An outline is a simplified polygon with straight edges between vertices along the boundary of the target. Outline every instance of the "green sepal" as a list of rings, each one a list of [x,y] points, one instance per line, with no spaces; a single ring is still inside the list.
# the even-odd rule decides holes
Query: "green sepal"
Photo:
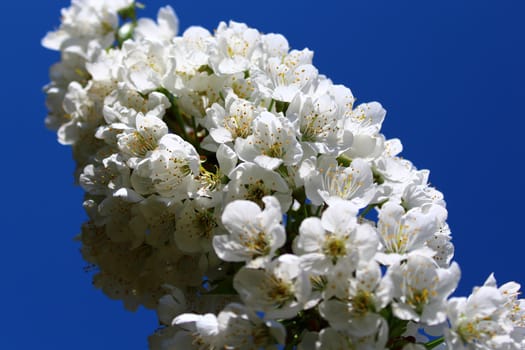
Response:
[[[201,73],[204,72],[205,72],[209,75],[213,75],[214,73],[213,69],[208,65],[202,65],[196,70]]]
[[[276,100],[275,103],[275,108],[277,112],[281,112],[285,115],[288,108],[290,103],[289,102],[279,101]]]
[[[336,158],[337,161],[339,166],[349,167],[351,165],[352,161],[352,159],[343,154]]]
[[[129,6],[118,11],[118,15],[125,21],[130,20],[134,22],[137,20],[136,12],[136,8],[143,8],[145,6],[141,4],[139,4],[143,7],[138,6],[139,3],[134,3]]]

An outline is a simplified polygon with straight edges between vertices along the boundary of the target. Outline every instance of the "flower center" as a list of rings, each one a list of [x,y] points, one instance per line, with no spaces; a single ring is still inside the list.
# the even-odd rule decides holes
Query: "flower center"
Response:
[[[458,333],[463,341],[467,343],[470,343],[476,340],[480,340],[482,337],[482,333],[477,327],[477,322],[473,321],[475,322],[463,321],[459,326],[457,330]]]
[[[425,305],[429,302],[429,300],[430,296],[435,293],[433,293],[426,288],[421,289],[423,290],[418,290],[412,291],[410,298],[409,296],[408,304],[414,306],[417,313],[421,314]]]
[[[157,148],[157,143],[155,139],[151,137],[146,137],[136,130],[129,138],[128,146],[132,154],[139,157],[145,157],[148,152],[153,150]]]
[[[260,325],[260,326],[255,327],[252,332],[253,341],[257,348],[262,347],[269,344],[273,337],[271,335],[268,328],[264,325]]]
[[[263,197],[272,193],[267,189],[262,180],[257,180],[257,181],[251,184],[249,184],[245,185],[246,191],[247,189],[246,199],[252,201],[256,203],[262,208],[264,208],[264,204],[262,200]]]
[[[245,138],[251,134],[251,124],[253,120],[253,114],[248,112],[250,108],[253,112],[254,106],[249,106],[246,102],[241,105],[237,105],[234,112],[228,116],[224,120],[224,127],[229,131],[234,139],[238,137]]]
[[[335,237],[331,236],[326,240],[324,245],[323,248],[323,253],[328,256],[331,256],[334,264],[336,263],[338,258],[346,255],[346,248],[345,241],[339,237]]]
[[[333,133],[338,129],[335,125],[333,120],[329,119],[326,115],[317,113],[313,111],[311,113],[304,116],[301,121],[300,129],[302,136],[302,141],[309,142],[314,142],[321,138],[325,138],[329,136]]]
[[[400,224],[397,232],[390,234],[386,235],[385,244],[386,242],[386,252],[391,253],[398,253],[402,254],[406,252],[406,247],[408,243],[409,236],[406,230],[409,227],[406,225]]]
[[[268,149],[262,152],[263,154],[273,158],[282,158],[284,154],[282,146],[282,143],[278,142],[277,142],[273,144],[268,148]]]
[[[368,312],[374,309],[374,308],[370,292],[366,291],[359,291],[358,294],[351,299],[352,311],[357,315],[362,316],[366,314]]]
[[[353,173],[345,172],[346,168],[336,167],[331,167],[327,170],[324,178],[325,188],[331,195],[335,195],[340,197],[344,199],[351,199],[356,193],[363,184],[361,181],[355,181]]]
[[[294,295],[292,289],[292,285],[282,280],[282,279],[272,275],[269,278],[269,283],[267,295],[277,306],[279,308],[283,306],[288,302],[294,299]]]
[[[254,258],[267,255],[270,253],[270,246],[265,233],[263,232],[258,232],[248,243],[247,241],[247,246],[250,250],[254,252],[253,257]]]
[[[205,238],[209,238],[214,228],[218,226],[216,221],[213,215],[213,210],[199,210],[195,209],[196,220],[195,221],[200,229],[200,237]]]

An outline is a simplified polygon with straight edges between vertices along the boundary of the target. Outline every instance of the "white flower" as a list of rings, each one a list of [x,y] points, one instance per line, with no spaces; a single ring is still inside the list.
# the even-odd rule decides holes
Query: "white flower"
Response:
[[[264,321],[257,316],[254,312],[248,309],[243,305],[236,303],[230,303],[216,316],[212,314],[201,315],[193,314],[184,314],[177,317],[173,320],[173,324],[184,329],[173,337],[173,344],[175,344],[181,349],[227,349],[250,350],[268,349],[277,350],[278,348],[277,344],[284,344],[286,332],[283,326],[275,321]]]
[[[112,48],[106,49],[99,47],[92,48],[90,45],[90,51],[88,51],[88,55],[85,59],[85,63],[83,69],[85,69],[91,78],[92,81],[103,82],[110,82],[117,83],[114,85],[119,85],[122,83],[120,77],[120,72],[123,58],[122,51]]]
[[[318,71],[311,63],[313,54],[310,50],[306,49],[301,51],[293,50],[284,58],[272,57],[267,60],[264,74],[256,75],[255,80],[259,89],[268,94],[272,98],[277,101],[286,102],[291,102],[298,93],[302,92],[306,93],[318,79]]]
[[[263,211],[258,205],[253,202],[244,200],[237,200],[230,203],[225,207],[222,216],[222,223],[230,234],[226,235],[221,235],[213,237],[213,246],[217,254],[222,260],[229,261],[243,261],[248,262],[259,257],[271,258],[275,253],[277,249],[283,246],[286,240],[286,234],[284,228],[280,223],[282,218],[281,209],[278,200],[273,197],[270,196],[262,198],[265,206]]]
[[[308,279],[300,267],[299,263],[300,259],[296,256],[289,254],[284,254],[266,265],[264,269],[256,269],[244,267],[239,270],[234,278],[233,285],[244,303],[253,310],[263,311],[266,319],[292,318],[301,310],[310,293],[310,284]]]
[[[205,124],[210,133],[210,136],[216,143],[221,144],[234,141],[238,137],[245,138],[252,134],[252,123],[256,116],[257,108],[252,102],[237,97],[237,95],[230,91],[226,96],[225,100],[224,107],[218,103],[214,103],[206,112],[206,120]]]
[[[381,155],[372,161],[375,176],[381,184],[379,189],[382,196],[379,200],[387,200],[396,201],[402,203],[405,208],[409,209],[431,203],[445,207],[445,203],[440,192],[433,189],[427,183],[429,174],[428,170],[419,170],[409,161],[400,157],[396,156],[403,149],[400,141],[396,139],[385,141],[385,150]]]
[[[301,257],[301,265],[306,271],[310,271],[316,274],[327,274],[335,265],[342,264],[349,271],[354,271],[360,261],[368,261],[375,256],[378,246],[378,239],[375,231],[369,224],[358,224],[356,215],[358,209],[349,202],[339,201],[327,208],[323,213],[321,219],[314,217],[304,219],[299,228],[299,234],[294,243],[294,252]]]
[[[158,92],[152,92],[146,96],[142,95],[137,91],[129,86],[129,84],[119,83],[116,89],[111,92],[104,100],[103,112],[104,118],[109,127],[120,129],[127,127],[135,127],[138,113],[147,114],[162,119],[166,109],[170,107],[171,105],[168,99],[165,95]]]
[[[85,191],[93,195],[107,195],[123,187],[130,188],[130,170],[125,163],[119,154],[113,154],[110,156],[103,159],[101,163],[87,164],[79,178],[79,183]]]
[[[136,203],[140,203],[144,198],[132,190],[124,188],[121,188],[103,200],[98,207],[98,213],[100,216],[96,222],[96,224],[100,226],[104,225],[106,234],[113,242],[134,242],[136,244],[142,240],[142,234],[139,238],[129,225],[132,217],[132,209]]]
[[[289,50],[289,45],[287,39],[281,34],[270,33],[261,36],[262,44],[262,49],[267,58],[275,56],[276,57],[282,57],[286,56]]]
[[[176,71],[182,74],[180,75],[195,75],[201,67],[206,66],[209,60],[210,47],[214,46],[215,40],[211,35],[209,31],[204,28],[196,26],[192,26],[185,30],[182,36],[178,36],[173,38],[174,47],[173,47],[177,63]],[[177,80],[177,87],[183,87],[184,84],[182,79]]]
[[[139,41],[145,40],[169,42],[178,34],[179,21],[172,7],[170,6],[160,7],[157,16],[157,23],[148,18],[140,18],[138,21],[133,33],[134,38]]]
[[[263,205],[262,198],[268,195],[274,196],[279,200],[282,212],[285,213],[290,208],[292,201],[291,190],[285,180],[280,175],[273,171],[268,170],[252,163],[242,163],[232,170],[229,176],[231,180],[225,188],[225,201],[229,202],[236,199],[246,199],[255,202],[261,206]]]
[[[352,106],[353,100],[353,96],[350,90],[341,86],[332,86],[323,94],[314,99],[310,95],[297,94],[290,104],[286,113],[288,117],[296,123],[299,131],[299,138],[302,145],[311,147],[315,153],[328,154],[336,156],[351,146],[353,138],[352,133],[348,130],[344,129],[343,121],[345,109]]]
[[[520,332],[522,333],[522,337],[525,337],[524,330],[525,332],[525,299],[518,299],[518,297],[521,293],[520,289],[521,285],[515,282],[508,282],[499,287],[499,291],[507,298],[506,306],[509,311],[509,318],[512,322],[516,328],[520,328]]]
[[[117,143],[121,152],[130,158],[128,163],[133,169],[138,162],[148,155],[148,153],[157,149],[160,139],[164,136],[168,134],[168,127],[162,120],[155,116],[155,111],[147,113],[146,116],[139,112],[136,116],[136,124],[135,128],[127,128],[117,135]]]
[[[175,224],[176,212],[180,203],[155,195],[151,195],[133,207],[133,211],[134,217],[130,220],[129,224],[136,237],[136,245],[141,244],[144,242],[152,247],[159,248],[163,247],[172,241],[173,232],[175,231]]]
[[[393,290],[393,296],[392,309],[395,316],[403,320],[411,320],[431,325],[435,325],[446,321],[446,299],[455,289],[459,280],[460,274],[458,265],[454,263],[447,269],[439,268],[433,259],[426,256],[413,254],[407,256],[406,261],[399,262],[389,268],[386,277],[391,279]]]
[[[452,350],[478,350],[523,349],[523,334],[522,323],[515,323],[514,315],[516,315],[514,307],[515,294],[519,285],[512,283],[503,285],[498,289],[494,278],[491,274],[483,286],[474,288],[472,294],[467,298],[451,298],[448,303],[448,316],[452,327],[446,333],[448,348]]]
[[[355,349],[355,346],[348,336],[341,332],[329,327],[322,329],[319,334],[319,338],[315,345],[315,350],[351,350]]]
[[[208,71],[200,71],[202,65],[193,76],[186,73],[181,72],[177,69],[171,78],[175,78],[175,88],[169,91],[177,98],[177,104],[182,114],[188,118],[193,117],[198,125],[202,124],[206,111],[212,104],[221,100],[221,95],[224,95],[223,90],[225,87],[225,78],[213,74],[209,75]]]
[[[254,350],[266,349],[277,350],[279,344],[283,345],[285,342],[286,331],[284,326],[276,321],[270,320],[264,321],[253,312],[241,304],[235,303],[231,303],[222,310],[217,317],[221,331],[223,335],[225,349]]]
[[[295,131],[288,119],[268,112],[263,112],[253,120],[252,126],[253,134],[245,138],[237,138],[235,142],[235,150],[241,160],[255,163],[264,168],[270,170],[274,170],[282,164],[286,166],[294,165],[298,164],[302,157],[303,151],[296,138]]]
[[[347,332],[341,331],[328,327],[320,331],[318,340],[315,343],[315,349],[318,350],[375,350],[386,350],[386,343],[388,339],[388,326],[386,321],[382,321],[377,327],[373,329],[373,334],[361,337],[350,336]]]
[[[117,11],[130,6],[133,4],[133,0],[118,0],[109,2],[100,0],[73,0],[71,7],[62,9],[61,14],[61,24],[59,29],[48,33],[42,41],[43,46],[50,49],[57,50],[87,51],[88,46],[92,43],[99,45],[104,48],[109,47],[113,42],[115,38],[115,34],[118,24],[118,18]]]
[[[251,61],[256,50],[260,50],[261,40],[259,32],[252,28],[247,27],[246,24],[230,21],[229,24],[221,22],[216,30],[215,36],[217,41],[217,53],[210,59],[210,63],[214,71],[219,74],[233,74],[245,71],[249,69]]]
[[[373,160],[374,167],[381,179],[385,183],[384,186],[390,187],[391,192],[393,192],[389,195],[395,198],[400,198],[406,187],[409,184],[417,177],[417,170],[410,161],[397,156],[402,150],[402,145],[398,139],[394,139],[385,141],[384,150],[378,157]]]
[[[71,82],[68,87],[67,92],[64,97],[63,106],[64,111],[68,117],[69,121],[61,125],[58,130],[58,141],[64,145],[71,145],[76,143],[85,135],[93,134],[93,130],[100,124],[101,118],[95,108],[95,101],[89,93],[89,89],[94,85],[92,83],[84,87],[76,82]]]
[[[197,350],[206,349],[218,349],[222,347],[224,343],[220,333],[218,321],[216,315],[209,313],[204,315],[192,314],[183,314],[176,317],[171,324],[179,326],[182,330],[176,333],[172,341],[172,344],[181,349],[193,349]]]
[[[444,207],[446,206],[442,193],[434,188],[428,185],[429,171],[424,171],[424,170],[417,173],[415,178],[405,189],[402,198],[403,206],[408,209],[422,206],[429,203],[440,205]]]
[[[62,53],[62,60],[52,65],[49,73],[52,81],[43,88],[46,95],[46,106],[49,111],[45,121],[46,126],[52,130],[56,130],[64,123],[69,121],[68,117],[63,108],[64,97],[70,83],[74,81],[86,83],[89,76],[86,71],[85,63],[86,57],[77,53]]]
[[[177,218],[176,227],[174,238],[176,244],[180,250],[188,253],[209,252],[212,248],[212,239],[217,232],[220,232],[218,226],[219,222],[219,218],[214,209],[215,201],[205,197],[199,197],[192,200],[186,200]]]
[[[103,101],[107,96],[116,86],[113,82],[91,80],[82,86],[79,82],[73,81],[69,85],[63,101],[63,110],[66,114],[63,116],[69,120],[59,127],[57,134],[59,142],[63,144],[74,145],[78,143],[82,143],[82,147],[75,147],[78,153],[75,154],[78,164],[83,162],[80,152],[83,152],[86,160],[102,145],[95,138],[95,132],[99,126],[103,124],[104,120],[102,116]],[[90,148],[88,142],[94,142],[92,146],[97,149]]]
[[[380,267],[375,261],[361,263],[355,272],[355,277],[348,275],[341,281],[337,281],[343,285],[344,294],[337,298],[326,299],[319,305],[319,310],[321,314],[330,324],[334,328],[341,331],[346,331],[355,336],[361,337],[370,335],[376,332],[379,325],[384,321],[379,313],[388,303],[391,299],[391,291],[392,287],[388,279],[382,279]]]
[[[359,159],[354,159],[348,167],[339,166],[336,159],[332,157],[325,157],[321,156],[316,163],[308,159],[301,164],[300,175],[304,179],[306,194],[313,204],[320,205],[324,203],[330,204],[343,199],[351,202],[359,208],[365,207],[373,198],[376,193],[376,189],[373,180],[372,172],[370,166],[366,161]]]
[[[432,257],[436,253],[426,246],[426,241],[430,239],[438,230],[444,222],[448,212],[441,206],[432,204],[412,209],[405,213],[405,209],[401,205],[391,202],[387,202],[382,206],[378,216],[378,230],[384,250],[384,254],[379,254],[378,256],[381,262],[387,266],[400,259],[406,254],[412,252],[418,252]]]
[[[409,161],[398,156],[403,149],[399,139],[386,139],[380,130],[386,113],[380,103],[372,102],[354,106],[355,99],[349,87],[335,85],[312,64],[313,52],[307,49],[290,51],[287,39],[278,33],[263,34],[241,22],[221,22],[213,33],[201,27],[190,27],[178,37],[179,20],[170,6],[159,9],[156,19],[136,18],[135,10],[142,6],[132,0],[73,0],[70,7],[62,10],[62,22],[57,30],[49,32],[41,42],[45,47],[60,51],[61,61],[50,68],[51,83],[46,86],[47,126],[56,130],[59,142],[73,147],[77,180],[86,192],[83,206],[89,219],[81,228],[82,256],[97,270],[92,283],[112,298],[123,300],[126,308],[156,308],[163,328],[149,341],[153,349],[240,350],[279,349],[283,346],[307,350],[341,349],[364,350],[423,350],[428,336],[446,328],[446,347],[453,350],[525,350],[525,299],[519,299],[519,284],[512,281],[498,288],[493,275],[469,297],[447,299],[456,287],[460,273],[457,264],[451,262],[454,253],[443,194],[429,184],[429,170],[419,170]]]
[[[226,179],[237,165],[238,159],[237,155],[231,148],[224,144],[220,144],[215,154],[215,158],[217,159],[218,167],[215,168],[215,171],[209,171],[202,167],[201,169],[201,173],[197,179],[199,186],[197,193],[199,196],[213,199],[217,206],[222,206],[222,204]]]
[[[229,176],[236,166],[238,161],[238,157],[236,153],[229,147],[222,143],[218,148],[216,152],[217,162],[218,162],[221,173],[227,176]]]
[[[447,267],[453,257],[455,248],[451,241],[451,233],[449,227],[447,223],[443,223],[443,224],[435,234],[430,238],[426,242],[426,246],[433,250],[436,253],[433,257],[440,267]]]
[[[174,134],[166,134],[158,142],[158,147],[154,150],[148,153],[147,157],[138,163],[131,177],[131,182],[135,190],[139,193],[144,194],[157,193],[162,196],[170,198],[175,197],[181,200],[189,196],[193,189],[195,184],[193,178],[199,171],[199,155],[192,145],[185,141],[180,137]]]
[[[175,85],[175,69],[176,65],[175,58],[172,46],[150,41],[140,41],[126,40],[122,47],[123,58],[122,60],[121,79],[130,84],[141,93],[148,93],[160,88],[173,89]]]
[[[363,158],[368,159],[377,157],[384,151],[384,136],[379,133],[382,123],[386,114],[386,112],[380,104],[376,102],[372,102],[359,105],[354,110],[349,113],[344,125],[344,129],[350,131],[354,137],[351,148],[344,154],[351,158]]]

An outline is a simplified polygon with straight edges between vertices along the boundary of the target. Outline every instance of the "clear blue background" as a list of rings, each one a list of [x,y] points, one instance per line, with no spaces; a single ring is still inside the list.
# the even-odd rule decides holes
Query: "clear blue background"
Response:
[[[386,137],[400,137],[405,147],[403,155],[418,167],[431,169],[431,182],[445,194],[458,262],[463,274],[457,294],[466,296],[473,286],[480,284],[494,271],[499,282],[514,280],[524,284],[523,262],[525,237],[524,222],[524,186],[523,105],[525,101],[525,8],[523,1],[444,0],[436,1],[399,0],[247,1],[181,1],[172,3],[180,19],[182,29],[192,25],[201,25],[211,30],[222,20],[242,21],[264,32],[277,32],[285,35],[293,48],[307,47],[315,51],[314,64],[335,82],[349,86],[360,102],[378,100],[388,111],[383,130]],[[110,300],[91,286],[90,275],[83,272],[79,246],[73,239],[85,217],[81,207],[82,191],[73,185],[71,149],[57,145],[55,133],[45,129],[43,122],[46,112],[41,87],[48,82],[48,68],[60,55],[40,47],[40,38],[59,24],[59,9],[70,4],[66,1],[3,1],[1,28],[1,98],[2,116],[0,136],[2,165],[0,172],[3,197],[0,299],[0,349],[146,349],[146,338],[156,327],[155,313],[143,311],[133,314],[125,312],[120,302]],[[158,8],[169,1],[149,0],[143,15],[154,16]]]

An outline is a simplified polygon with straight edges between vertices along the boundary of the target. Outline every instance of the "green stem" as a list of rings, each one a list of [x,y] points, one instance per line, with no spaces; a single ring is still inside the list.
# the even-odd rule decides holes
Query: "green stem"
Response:
[[[273,107],[275,100],[273,99],[271,99],[270,106],[269,104],[268,111],[272,111],[271,110]]]
[[[443,343],[445,339],[444,337],[439,337],[441,338],[438,338],[426,343],[425,346],[428,350],[430,350],[434,348]]]
[[[176,98],[172,95],[171,101],[170,101],[172,105],[170,109],[172,111],[176,121],[180,127],[182,135],[184,139],[189,141],[189,138],[185,128],[185,123],[179,111],[178,104],[177,106]]]
[[[314,215],[314,216],[319,217],[324,206],[324,204],[322,204],[318,206],[316,211]]]
[[[302,205],[303,209],[303,215],[304,215],[303,219],[307,218],[308,216],[309,218],[309,212],[307,208],[307,205],[303,203]]]
[[[191,143],[191,141],[185,129],[185,122],[179,110],[176,98],[171,92],[164,88],[160,88],[156,90],[165,95],[168,99],[171,105],[169,109],[170,116],[173,116],[176,123],[177,128],[176,129],[180,132],[182,137],[187,141]]]

